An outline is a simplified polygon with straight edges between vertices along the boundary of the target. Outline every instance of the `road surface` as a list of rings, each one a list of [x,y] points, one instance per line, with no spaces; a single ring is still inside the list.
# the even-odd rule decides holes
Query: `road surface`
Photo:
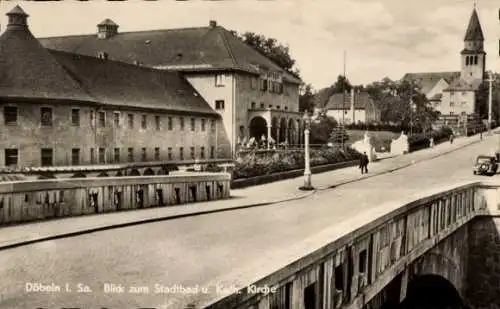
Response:
[[[29,245],[0,252],[0,308],[10,309],[27,308],[106,308],[110,309],[139,308],[176,308],[176,300],[189,297],[187,291],[173,291],[169,295],[165,289],[160,293],[154,288],[175,288],[176,283],[186,288],[209,287],[208,283],[221,275],[230,275],[257,261],[275,258],[280,251],[294,245],[334,224],[344,221],[368,208],[372,208],[390,199],[395,199],[443,184],[482,178],[472,175],[471,165],[475,156],[480,153],[489,153],[497,139],[489,139],[441,157],[420,163],[401,170],[320,192],[306,199],[268,206],[190,217],[111,230]],[[60,286],[60,291],[44,292],[27,291],[39,284]],[[118,293],[118,284],[125,287],[136,286],[138,293]],[[108,294],[103,290],[106,282],[115,286],[108,285]],[[66,283],[71,291],[66,292]]]

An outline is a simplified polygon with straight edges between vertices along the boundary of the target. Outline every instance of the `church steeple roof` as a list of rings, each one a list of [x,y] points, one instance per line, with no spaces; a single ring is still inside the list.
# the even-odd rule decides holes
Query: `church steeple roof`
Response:
[[[476,9],[477,8],[474,8],[471,16],[469,22],[464,39],[464,41],[478,41],[476,40],[484,41],[484,38],[482,29],[480,24],[478,15]]]

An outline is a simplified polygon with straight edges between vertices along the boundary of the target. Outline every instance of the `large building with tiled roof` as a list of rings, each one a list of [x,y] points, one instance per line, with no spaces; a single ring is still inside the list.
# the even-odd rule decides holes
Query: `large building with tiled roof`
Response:
[[[17,5],[8,15],[8,25],[0,37],[0,166],[51,166],[119,163],[143,161],[175,161],[217,158],[230,158],[230,147],[221,118],[192,86],[178,72],[167,72],[120,62],[44,48],[30,31],[27,23],[28,15]]]
[[[300,79],[283,69],[248,45],[243,42],[231,32],[211,21],[207,27],[128,32],[118,32],[119,25],[108,18],[97,25],[97,34],[43,38],[39,40],[46,48],[124,62],[163,70],[180,72],[222,118],[234,153],[239,141],[253,137],[260,139],[264,136],[268,141],[272,137],[274,141],[295,144],[300,143],[302,116],[299,112],[299,93]]]
[[[474,8],[471,15],[464,39],[464,49],[460,52],[461,66],[461,70],[454,72],[439,72],[409,73],[404,76],[403,80],[415,83],[421,86],[421,90],[427,97],[435,109],[440,112],[444,118],[457,118],[456,124],[461,126],[459,121],[463,117],[465,122],[471,117],[477,120],[479,119],[477,101],[477,93],[484,81],[485,77],[486,53],[484,50],[484,36],[476,9]],[[469,125],[474,125],[474,123],[469,123]]]

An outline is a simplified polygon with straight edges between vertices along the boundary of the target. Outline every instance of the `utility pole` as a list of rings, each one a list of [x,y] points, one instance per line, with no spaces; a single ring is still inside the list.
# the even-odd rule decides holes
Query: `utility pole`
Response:
[[[345,104],[346,94],[345,96],[346,88],[346,81],[347,83],[346,76],[346,52],[344,49],[343,58],[343,76],[344,78],[342,86],[343,95],[342,98],[342,123],[340,127],[341,148],[344,149],[344,140],[343,136],[345,117]]]
[[[413,80],[411,77],[410,82],[410,118],[410,136],[412,136],[413,132]]]
[[[491,72],[488,72],[489,79],[488,80],[489,86],[488,105],[488,135],[491,135],[492,117],[492,84],[493,80],[492,77],[493,77]]]

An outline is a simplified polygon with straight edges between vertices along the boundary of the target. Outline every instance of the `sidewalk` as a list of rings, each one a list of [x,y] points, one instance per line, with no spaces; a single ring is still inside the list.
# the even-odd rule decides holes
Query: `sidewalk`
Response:
[[[387,173],[427,160],[437,157],[480,141],[479,136],[473,136],[466,138],[457,138],[453,144],[446,142],[438,145],[431,149],[425,149],[405,155],[385,159],[369,164],[369,174],[361,175],[358,166],[345,168],[319,174],[314,174],[312,178],[315,191],[301,191],[297,189],[303,184],[303,178],[301,177],[279,181],[262,185],[232,190],[230,199],[181,205],[111,213],[57,219],[53,220],[22,224],[0,228],[0,249],[6,249],[46,240],[54,239],[142,223],[217,212],[232,209],[238,209],[261,206],[304,198],[319,190],[324,190]],[[484,139],[491,138],[484,135]]]

